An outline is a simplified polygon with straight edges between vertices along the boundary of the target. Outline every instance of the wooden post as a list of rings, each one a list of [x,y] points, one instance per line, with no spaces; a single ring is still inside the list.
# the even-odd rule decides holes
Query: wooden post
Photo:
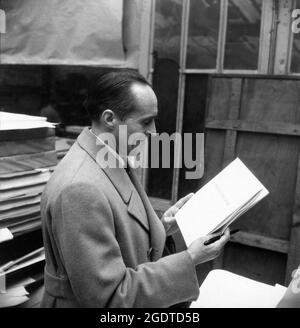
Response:
[[[232,92],[231,92],[229,109],[228,118],[230,120],[238,120],[239,116],[240,105],[242,92],[242,86],[243,78],[233,78],[232,81]],[[235,155],[236,142],[237,138],[237,131],[231,130],[227,130],[226,132],[224,152],[223,159],[223,168],[230,162],[234,159]],[[218,258],[213,261],[213,269],[218,269],[223,267],[223,251]]]
[[[289,248],[287,265],[286,270],[285,282],[287,286],[291,280],[293,270],[297,269],[300,264],[300,157],[299,155],[297,174],[297,181],[295,194],[295,198],[293,215],[291,231]]]

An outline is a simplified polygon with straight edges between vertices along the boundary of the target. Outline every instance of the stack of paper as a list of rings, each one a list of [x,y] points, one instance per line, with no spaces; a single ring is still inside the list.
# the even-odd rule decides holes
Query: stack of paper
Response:
[[[231,223],[252,207],[269,193],[265,187],[260,182],[242,162],[241,160],[237,158],[196,193],[177,213],[175,217],[186,244],[188,246],[195,240],[200,237],[213,233],[217,233],[222,234]]]
[[[45,127],[52,128],[56,126],[52,123],[48,122],[46,117],[35,116],[22,114],[9,113],[5,112],[0,112],[0,130],[13,130],[20,129],[25,130],[23,129],[43,128]]]
[[[286,288],[278,284],[274,286],[262,283],[224,270],[212,270],[208,275],[200,288],[199,298],[191,304],[191,308],[275,308],[286,292]]]
[[[57,163],[57,155],[55,149],[55,132],[54,125],[47,122],[45,118],[41,117],[0,112],[0,243],[11,239],[15,236],[37,229],[41,225],[40,218],[40,200],[41,194],[51,174],[52,170]]]
[[[4,307],[8,307],[17,306],[29,300],[30,294],[36,287],[40,286],[43,282],[43,274],[36,275],[32,272],[27,270],[28,276],[20,280],[18,273],[23,269],[27,269],[33,266],[44,262],[45,258],[44,248],[42,247],[32,252],[28,253],[21,257],[5,263],[0,266],[0,308]]]

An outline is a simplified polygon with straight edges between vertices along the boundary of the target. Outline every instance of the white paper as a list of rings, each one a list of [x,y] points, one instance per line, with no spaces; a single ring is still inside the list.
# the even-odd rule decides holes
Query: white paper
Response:
[[[40,202],[41,197],[40,195],[36,195],[36,196],[25,198],[18,199],[14,199],[9,201],[3,202],[0,199],[0,213],[4,211],[7,211],[16,209],[20,207],[26,206],[39,204]],[[1,241],[1,231],[0,233],[0,243]]]
[[[48,171],[43,172],[33,175],[26,175],[21,177],[21,176],[14,178],[9,179],[5,179],[0,182],[0,191],[12,189],[25,187],[29,186],[33,186],[38,184],[45,183],[48,181],[51,176],[51,174],[50,170],[46,170]]]
[[[9,307],[15,306],[23,303],[27,301],[29,298],[28,296],[29,294],[23,286],[19,286],[21,287],[18,287],[7,289],[5,293],[0,293],[0,308]]]
[[[24,287],[25,286],[19,286],[15,287],[15,285],[13,288],[9,288],[6,290],[6,294],[10,296],[18,297],[27,295],[29,294]]]
[[[0,112],[0,130],[7,130],[28,129],[45,127],[50,128],[55,128],[55,124],[48,122],[47,122],[45,117],[34,116],[22,114],[17,114],[5,112]]]
[[[224,270],[212,270],[208,275],[200,288],[199,299],[191,304],[191,308],[275,308],[286,292],[286,288],[279,285],[274,286],[262,283]]]
[[[230,223],[263,198],[269,193],[267,190],[242,162],[238,157],[224,169],[215,177],[204,186],[179,210],[175,216],[180,229],[186,244],[188,246],[196,239],[211,233],[222,226],[226,226],[226,223]]]
[[[0,243],[13,239],[13,236],[9,229],[5,228],[1,228],[3,229],[0,229]]]

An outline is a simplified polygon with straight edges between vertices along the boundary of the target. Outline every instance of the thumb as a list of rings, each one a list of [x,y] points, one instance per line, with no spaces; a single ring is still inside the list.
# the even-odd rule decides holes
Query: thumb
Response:
[[[177,207],[179,209],[195,194],[193,193],[191,193],[182,198],[178,201],[175,203],[175,207]]]

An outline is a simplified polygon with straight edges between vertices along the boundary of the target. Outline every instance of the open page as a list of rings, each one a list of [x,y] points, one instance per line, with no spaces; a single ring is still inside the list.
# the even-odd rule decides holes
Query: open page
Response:
[[[176,217],[177,222],[187,246],[188,246],[196,239],[218,230],[234,221],[238,217],[267,195],[268,191],[245,165],[237,158],[225,168],[215,177],[204,186],[177,212]]]

